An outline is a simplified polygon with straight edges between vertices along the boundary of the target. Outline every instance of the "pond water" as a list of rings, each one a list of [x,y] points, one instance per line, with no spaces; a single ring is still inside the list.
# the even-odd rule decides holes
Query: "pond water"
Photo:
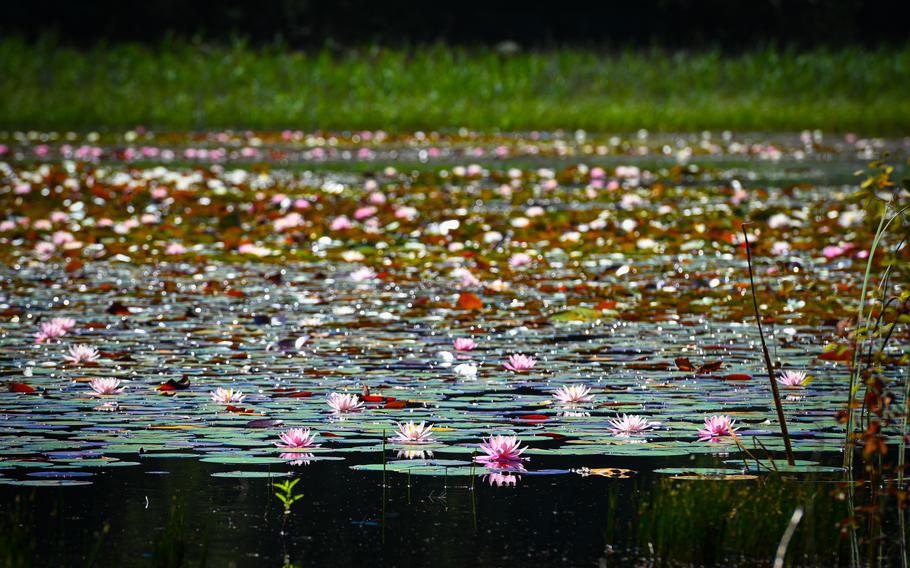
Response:
[[[0,395],[0,493],[5,521],[4,553],[26,555],[38,565],[198,565],[224,566],[360,564],[413,565],[570,565],[679,564],[768,565],[796,505],[806,508],[787,557],[795,564],[848,564],[848,547],[836,524],[848,513],[842,499],[844,427],[835,414],[847,400],[849,338],[874,222],[849,198],[858,186],[854,172],[886,151],[906,156],[907,141],[801,136],[523,134],[512,136],[356,133],[334,135],[225,133],[163,136],[137,130],[123,135],[6,135],[0,138],[0,316],[0,373],[8,387]],[[806,372],[810,380],[780,387],[797,465],[788,466],[755,324],[741,225],[745,220],[752,244],[758,297],[776,374]],[[525,449],[520,460],[479,461],[481,443],[491,435],[514,435]],[[431,423],[429,438],[414,444],[397,440],[398,423]],[[286,515],[272,485],[292,478],[301,497]],[[737,435],[702,436],[705,418],[730,416]],[[907,334],[899,329],[883,374],[900,385],[899,348]],[[278,437],[290,428],[309,428],[316,440],[288,450]],[[336,412],[327,402],[333,392],[361,398],[351,412]],[[626,436],[617,422],[624,414],[641,416],[644,429]],[[554,395],[563,386],[587,386],[577,402],[562,402]],[[901,560],[896,538],[882,553],[897,565]],[[515,370],[513,355],[530,355],[534,367]],[[892,538],[899,532],[891,515],[881,529]],[[119,380],[106,395],[97,379]],[[457,340],[473,339],[472,349],[455,349]]]

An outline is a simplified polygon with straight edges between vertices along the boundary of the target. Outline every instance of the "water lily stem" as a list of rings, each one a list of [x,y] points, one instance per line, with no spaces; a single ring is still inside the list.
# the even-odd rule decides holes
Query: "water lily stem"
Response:
[[[791,443],[778,388],[771,359],[763,333],[761,318],[756,294],[751,257],[751,247],[746,229],[746,222],[742,226],[742,231],[744,236],[751,291],[756,320],[759,332],[763,355],[767,370],[771,386],[781,432],[784,442],[786,455],[789,466],[795,465]]]

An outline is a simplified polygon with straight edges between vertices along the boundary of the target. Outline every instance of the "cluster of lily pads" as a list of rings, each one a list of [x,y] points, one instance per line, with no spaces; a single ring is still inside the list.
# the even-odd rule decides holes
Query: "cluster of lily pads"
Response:
[[[638,160],[650,157],[669,158],[683,162],[694,159],[737,158],[755,160],[802,160],[833,155],[870,160],[884,152],[901,149],[900,141],[849,134],[838,136],[807,130],[798,135],[735,135],[731,132],[668,135],[641,130],[631,135],[589,133],[583,130],[569,131],[491,134],[464,129],[454,132],[389,133],[382,130],[326,133],[289,130],[278,132],[220,131],[192,134],[156,132],[142,127],[125,132],[50,132],[30,131],[0,132],[0,159],[53,161],[72,160],[83,162],[121,162],[147,164],[195,163],[320,162],[375,162],[460,160],[585,157],[590,158],[624,157]],[[471,172],[477,164],[455,166],[456,171]]]
[[[277,159],[251,167],[168,165],[151,155],[147,164],[105,160],[124,148],[109,144],[92,160],[50,152],[39,161],[26,150],[33,137],[19,139],[0,156],[0,271],[0,370],[8,387],[0,397],[0,469],[27,474],[8,483],[87,484],[94,468],[129,466],[164,457],[188,457],[240,469],[216,472],[217,477],[282,475],[276,468],[395,452],[395,459],[354,464],[351,468],[449,476],[486,474],[491,484],[513,486],[534,461],[559,462],[561,455],[591,459],[584,476],[624,457],[728,456],[746,448],[774,452],[782,448],[752,318],[740,222],[748,220],[762,296],[794,449],[802,455],[794,471],[828,471],[820,457],[842,450],[843,429],[831,409],[845,400],[845,318],[850,316],[870,227],[861,208],[841,200],[851,190],[842,177],[853,168],[853,146],[833,168],[807,167],[805,149],[821,144],[814,136],[793,143],[805,151],[798,162],[753,169],[717,162],[587,162],[570,159],[530,165],[497,160],[359,171],[312,168],[305,157],[289,164],[282,145],[307,143],[293,134],[278,141],[258,136],[255,148]],[[529,155],[549,156],[556,137],[514,140]],[[377,153],[423,143],[416,137],[377,143]],[[738,474],[745,468],[768,469],[739,460],[710,470]],[[691,467],[665,473],[699,473]]]

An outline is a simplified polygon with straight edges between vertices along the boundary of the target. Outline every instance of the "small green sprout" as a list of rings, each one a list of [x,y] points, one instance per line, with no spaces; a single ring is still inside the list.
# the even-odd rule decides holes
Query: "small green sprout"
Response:
[[[276,488],[275,496],[284,504],[284,514],[290,514],[292,505],[297,501],[303,497],[303,494],[294,494],[294,486],[300,481],[299,478],[289,481],[285,481],[281,483],[276,483],[272,485]]]

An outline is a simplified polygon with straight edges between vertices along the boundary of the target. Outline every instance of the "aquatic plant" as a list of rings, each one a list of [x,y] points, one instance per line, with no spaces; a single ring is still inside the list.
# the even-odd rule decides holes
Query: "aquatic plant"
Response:
[[[844,446],[844,465],[847,470],[847,479],[842,486],[842,497],[848,506],[848,517],[840,523],[849,538],[852,562],[861,563],[863,546],[867,562],[883,557],[889,543],[883,535],[889,508],[896,502],[901,536],[899,543],[905,565],[908,559],[905,514],[910,493],[903,483],[904,456],[907,416],[910,411],[906,397],[902,409],[894,408],[895,395],[889,390],[892,380],[885,371],[890,364],[886,349],[898,325],[910,321],[910,292],[898,288],[895,294],[889,285],[893,273],[902,268],[894,256],[903,249],[910,236],[906,213],[910,208],[907,199],[910,180],[902,180],[900,190],[891,178],[895,168],[881,160],[870,164],[866,179],[852,198],[862,203],[867,216],[880,219],[870,247],[865,253],[866,263],[851,342],[845,358],[850,361],[848,398],[846,408],[837,415],[846,426]],[[866,298],[872,284],[874,260],[889,231],[901,230],[900,238],[880,277],[879,288]],[[887,462],[889,427],[900,422],[900,455],[897,462],[897,481],[893,476],[894,464]],[[857,441],[861,442],[864,465],[861,482],[854,480],[853,464]],[[857,393],[864,387],[860,417],[860,432],[856,427]],[[910,374],[906,375],[904,388],[905,396],[910,395]],[[868,314],[865,307],[868,299],[869,306]]]
[[[311,432],[310,428],[291,428],[279,435],[279,442],[275,445],[282,448],[304,448],[317,447],[320,445],[314,443],[316,434]]]
[[[531,256],[525,253],[514,253],[509,259],[509,265],[514,268],[525,266],[532,262]]]
[[[462,363],[452,368],[456,375],[465,378],[475,378],[478,372],[478,368],[476,365],[468,363]]]
[[[798,371],[786,370],[777,378],[777,382],[781,385],[789,388],[802,387],[807,384],[807,373],[804,371]]]
[[[363,407],[363,403],[356,394],[346,394],[334,392],[328,395],[326,402],[331,408],[333,413],[340,414],[360,411]]]
[[[50,339],[58,339],[63,336],[68,332],[69,328],[54,321],[46,322],[40,324],[39,330],[35,335],[36,342],[39,343],[44,342]]]
[[[454,349],[458,351],[471,351],[477,347],[477,343],[471,338],[458,338],[454,340],[453,345]]]
[[[225,388],[219,387],[212,391],[210,395],[212,401],[220,403],[241,403],[246,396],[240,391],[236,391],[232,388]]]
[[[728,416],[724,415],[717,415],[704,418],[704,427],[698,431],[699,435],[699,441],[708,441],[715,442],[726,436],[731,436],[738,428],[733,427],[735,421]]]
[[[72,345],[68,350],[68,355],[64,355],[64,359],[72,363],[76,364],[88,362],[93,362],[99,359],[100,355],[96,347],[88,345],[82,344]]]
[[[644,417],[637,415],[631,415],[623,414],[620,418],[610,419],[609,422],[611,431],[618,436],[625,437],[642,433],[657,426],[658,425]]]
[[[290,515],[293,504],[303,498],[304,494],[297,494],[293,491],[295,487],[301,479],[297,478],[292,480],[286,480],[272,485],[276,490],[274,494],[283,504],[284,511],[284,515]]]
[[[152,542],[151,565],[157,568],[172,568],[185,566],[189,543],[184,510],[177,498],[173,497],[167,512],[167,517],[162,530],[155,533]],[[205,559],[203,554],[203,564]]]
[[[553,396],[556,401],[565,404],[576,404],[587,403],[593,401],[593,397],[590,393],[590,387],[583,385],[570,385],[560,387],[554,392]]]
[[[125,387],[121,387],[121,382],[119,379],[107,378],[95,378],[90,381],[89,385],[96,395],[112,395],[122,393]]]
[[[492,435],[479,445],[480,450],[486,455],[476,457],[475,461],[493,466],[513,467],[518,465],[529,458],[522,458],[521,455],[527,448],[522,447],[520,442],[516,436]]]
[[[504,365],[506,369],[516,372],[522,372],[530,370],[535,366],[536,360],[532,357],[521,354],[512,354]]]
[[[377,279],[377,273],[372,269],[368,267],[361,267],[350,274],[351,280],[358,282],[362,282]]]
[[[17,493],[9,503],[5,503],[0,515],[0,562],[3,566],[11,568],[25,568],[33,566],[38,550],[38,540],[35,528],[35,502],[34,494],[28,497]]]
[[[392,441],[411,444],[428,443],[433,441],[432,432],[432,425],[424,422],[417,424],[411,420],[406,423],[395,423],[398,431]]]
[[[778,382],[775,376],[770,354],[764,336],[762,320],[756,293],[752,264],[752,246],[745,224],[741,227],[746,251],[750,288],[756,324],[758,329],[763,358],[766,368],[772,392],[773,400],[784,445],[785,452],[788,465],[793,466],[795,461],[788,429],[778,388]]]
[[[770,565],[772,555],[787,528],[793,511],[799,507],[806,512],[787,551],[787,560],[795,565],[835,566],[845,563],[845,542],[831,526],[838,504],[812,484],[773,477],[763,479],[723,481],[709,478],[695,480],[672,478],[660,479],[646,490],[633,491],[628,504],[636,511],[638,521],[633,524],[619,517],[611,524],[607,539],[615,548],[640,550],[645,562],[655,562],[657,566],[675,563],[689,565]],[[625,501],[616,509],[624,510]]]

